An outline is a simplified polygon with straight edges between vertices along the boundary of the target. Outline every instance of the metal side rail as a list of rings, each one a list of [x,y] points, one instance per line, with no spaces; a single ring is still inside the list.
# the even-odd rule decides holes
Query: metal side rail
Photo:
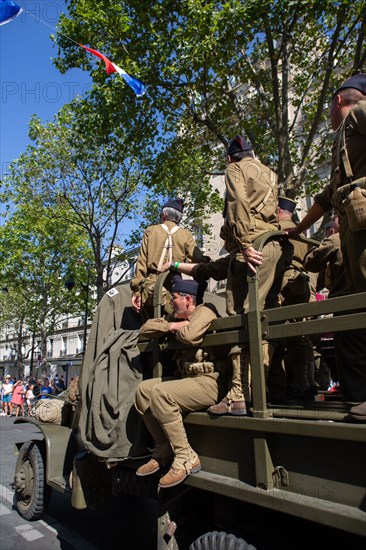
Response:
[[[265,490],[231,478],[226,476],[211,473],[201,470],[200,472],[189,477],[185,483],[189,486],[232,498],[251,504],[257,505],[272,509],[328,526],[333,525],[342,530],[361,536],[366,536],[366,513],[360,509],[340,503],[336,503],[316,495],[310,496],[299,493],[295,494],[283,489],[279,489],[275,487]]]

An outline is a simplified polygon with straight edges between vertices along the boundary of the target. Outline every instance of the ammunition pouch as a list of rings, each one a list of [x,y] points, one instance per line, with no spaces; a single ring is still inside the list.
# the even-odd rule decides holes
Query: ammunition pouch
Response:
[[[351,231],[358,231],[366,229],[366,177],[362,177],[352,182],[338,188],[336,192],[336,204],[341,210],[343,209],[348,221]]]

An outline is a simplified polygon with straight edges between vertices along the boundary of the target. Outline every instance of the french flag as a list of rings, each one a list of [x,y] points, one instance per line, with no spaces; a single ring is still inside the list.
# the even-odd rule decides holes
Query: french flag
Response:
[[[16,4],[11,0],[0,0],[0,25],[4,25],[17,17],[23,10],[21,7]]]
[[[110,61],[106,56],[97,51],[80,44],[84,49],[103,60],[106,66],[106,71],[108,75],[112,73],[116,73],[120,74],[125,81],[134,91],[137,97],[142,97],[145,93],[145,85],[139,80],[131,76],[122,69],[115,64]]]

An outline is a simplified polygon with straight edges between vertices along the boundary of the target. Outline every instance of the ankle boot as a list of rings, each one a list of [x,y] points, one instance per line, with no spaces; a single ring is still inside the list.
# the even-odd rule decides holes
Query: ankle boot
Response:
[[[177,485],[182,482],[191,474],[197,473],[201,468],[201,464],[198,456],[191,447],[188,441],[182,418],[181,417],[177,420],[166,424],[162,426],[165,433],[170,442],[174,452],[174,461],[168,473],[159,480],[159,488],[169,488]]]
[[[235,401],[228,399],[226,396],[221,402],[212,406],[208,408],[208,412],[212,414],[219,415],[229,414],[237,416],[243,416],[247,415],[246,403],[244,399],[243,400]]]
[[[143,420],[147,428],[153,437],[154,438],[155,446],[152,457],[148,462],[137,469],[136,474],[141,477],[156,473],[161,467],[169,465],[174,457],[172,448],[159,422],[153,417],[151,413],[145,413],[143,416]]]

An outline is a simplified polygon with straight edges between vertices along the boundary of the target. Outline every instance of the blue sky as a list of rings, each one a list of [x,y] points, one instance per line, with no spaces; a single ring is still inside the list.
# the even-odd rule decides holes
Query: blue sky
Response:
[[[0,115],[0,178],[6,173],[8,165],[22,153],[31,142],[28,136],[28,125],[32,114],[38,115],[43,123],[52,120],[57,111],[77,95],[84,95],[93,84],[88,72],[77,69],[70,70],[64,75],[60,74],[54,65],[52,59],[57,56],[57,49],[49,35],[57,33],[57,24],[61,13],[67,13],[64,0],[13,0],[24,10],[18,17],[6,24],[0,26],[0,84],[1,88]],[[123,225],[123,239],[142,221],[126,221]]]
[[[91,85],[91,80],[87,72],[75,68],[62,76],[54,66],[51,58],[57,56],[57,50],[49,36],[56,33],[56,28],[60,13],[66,12],[64,0],[41,0],[37,1],[15,0],[25,11],[12,21],[0,27],[0,69],[1,91],[0,114],[1,125],[0,142],[1,176],[5,172],[7,164],[19,156],[30,142],[28,136],[28,122],[33,114],[37,114],[43,122],[51,120],[60,107],[77,95],[82,95]]]

